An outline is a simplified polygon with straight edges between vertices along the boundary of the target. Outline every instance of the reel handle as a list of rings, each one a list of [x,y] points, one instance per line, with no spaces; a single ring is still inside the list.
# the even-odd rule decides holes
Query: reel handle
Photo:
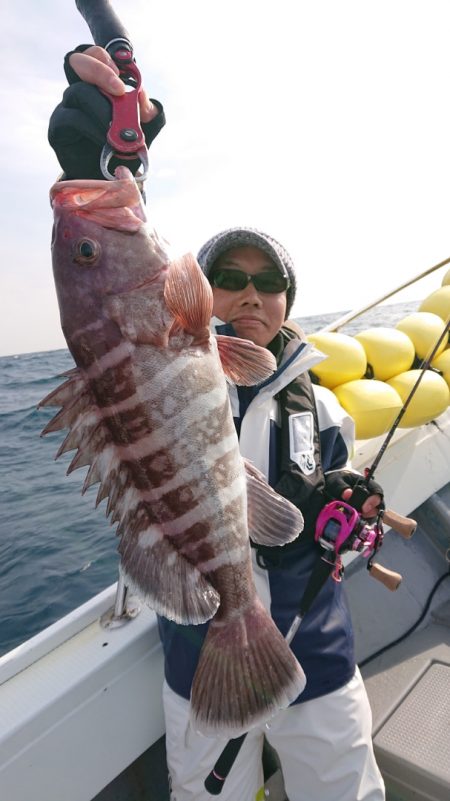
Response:
[[[383,513],[383,520],[386,524],[389,527],[406,539],[410,539],[413,535],[417,527],[417,523],[414,519],[405,517],[398,513],[390,509],[385,509]]]
[[[385,587],[391,591],[397,590],[402,580],[402,576],[396,572],[388,569],[377,563],[367,566],[371,576],[381,582]]]

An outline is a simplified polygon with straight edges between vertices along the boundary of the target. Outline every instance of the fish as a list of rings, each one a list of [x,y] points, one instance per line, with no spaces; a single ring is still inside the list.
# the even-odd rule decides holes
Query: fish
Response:
[[[139,187],[127,167],[118,167],[113,181],[73,180],[56,182],[49,192],[53,209],[52,262],[62,330],[76,367],[64,374],[64,382],[43,400],[39,406],[61,408],[45,427],[42,434],[69,429],[55,457],[76,449],[67,472],[87,466],[82,492],[99,483],[95,506],[107,499],[106,514],[117,533],[121,572],[126,585],[161,616],[180,624],[199,624],[210,621],[194,678],[191,695],[191,723],[201,734],[238,736],[290,704],[303,690],[306,682],[302,668],[256,594],[249,541],[275,546],[294,540],[304,527],[300,510],[270,488],[261,472],[241,456],[228,395],[227,382],[255,385],[272,374],[276,364],[270,351],[240,338],[211,335],[212,291],[193,254],[174,257],[167,242],[149,225]]]

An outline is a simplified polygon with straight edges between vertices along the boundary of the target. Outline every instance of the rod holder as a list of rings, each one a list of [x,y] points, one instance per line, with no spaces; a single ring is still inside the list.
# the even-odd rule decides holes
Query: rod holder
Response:
[[[119,568],[119,575],[117,585],[116,595],[114,605],[103,614],[100,619],[100,624],[102,628],[109,629],[121,627],[135,618],[141,612],[141,606],[136,598],[129,595],[128,587],[125,583],[122,573]]]

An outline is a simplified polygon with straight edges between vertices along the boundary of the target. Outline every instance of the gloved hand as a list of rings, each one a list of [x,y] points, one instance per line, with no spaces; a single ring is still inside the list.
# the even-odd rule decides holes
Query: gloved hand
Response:
[[[349,470],[333,471],[325,475],[325,491],[331,500],[337,500],[341,499],[352,505],[352,495],[361,497],[359,501],[355,506],[367,522],[374,522],[379,511],[384,508],[384,495],[383,490],[379,483],[372,479],[367,483],[362,475],[356,472]]]
[[[62,101],[55,109],[50,118],[48,137],[67,179],[78,178],[104,179],[100,168],[100,157],[102,149],[106,142],[106,136],[111,120],[111,103],[97,88],[104,80],[105,64],[112,61],[103,49],[86,45],[82,45],[66,55],[64,67],[70,86],[65,90]],[[151,101],[158,113],[148,122],[140,122],[148,147],[164,125],[165,119],[162,105],[156,100]],[[90,83],[84,82],[70,64],[69,59],[74,53],[85,54],[83,57],[88,65],[98,65],[99,78],[92,77]],[[134,175],[141,165],[140,159],[124,161]],[[112,157],[108,170],[112,173],[119,162]]]

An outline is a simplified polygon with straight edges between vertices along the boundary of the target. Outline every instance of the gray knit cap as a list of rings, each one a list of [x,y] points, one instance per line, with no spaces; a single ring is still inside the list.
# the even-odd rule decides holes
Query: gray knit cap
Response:
[[[296,290],[296,278],[293,261],[283,246],[274,238],[254,228],[236,227],[221,232],[209,240],[200,248],[197,257],[200,266],[205,275],[208,276],[213,265],[222,254],[230,249],[245,246],[253,246],[259,248],[268,255],[282,274],[288,276],[290,280],[290,285],[287,291],[287,299],[286,318],[288,318],[294,301]]]

